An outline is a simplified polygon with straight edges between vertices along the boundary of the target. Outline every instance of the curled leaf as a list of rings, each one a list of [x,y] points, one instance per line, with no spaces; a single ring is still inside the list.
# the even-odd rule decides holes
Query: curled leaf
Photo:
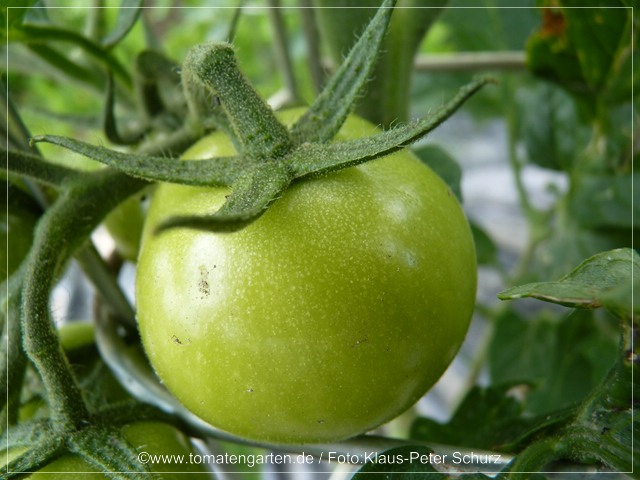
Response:
[[[632,277],[640,275],[640,257],[633,249],[626,248],[600,253],[586,260],[568,274],[557,281],[532,283],[508,289],[497,295],[502,300],[509,300],[529,297],[574,308],[597,308],[603,306],[614,309],[624,308],[631,309],[632,298],[638,296],[637,287],[633,286]]]

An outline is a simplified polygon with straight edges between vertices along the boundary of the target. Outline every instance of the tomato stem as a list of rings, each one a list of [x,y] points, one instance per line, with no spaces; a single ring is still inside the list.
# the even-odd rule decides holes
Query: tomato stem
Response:
[[[233,48],[228,44],[209,43],[191,48],[183,66],[183,82],[189,87],[186,92],[188,97],[193,94],[193,86],[197,85],[218,100],[229,121],[233,136],[237,140],[243,156],[257,160],[271,160],[281,158],[292,150],[293,144],[286,127],[277,120],[272,110],[262,99],[239,70]]]
[[[86,240],[105,215],[121,201],[143,187],[147,183],[113,171],[101,170],[85,176],[80,180],[70,183],[68,187],[42,217],[38,225],[32,248],[25,262],[25,279],[22,302],[22,335],[25,352],[36,368],[46,389],[54,423],[71,428],[80,428],[89,417],[89,412],[79,387],[71,371],[70,366],[50,317],[49,300],[54,283],[70,258]],[[75,232],[71,237],[68,232]]]

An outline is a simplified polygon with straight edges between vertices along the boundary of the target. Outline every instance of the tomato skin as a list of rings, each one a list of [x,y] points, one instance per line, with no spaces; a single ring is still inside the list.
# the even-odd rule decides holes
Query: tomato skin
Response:
[[[141,204],[141,197],[145,194],[138,194],[127,199],[120,204],[104,218],[104,222],[105,226],[115,242],[117,251],[121,255],[123,259],[135,262],[138,255],[144,220],[144,213]]]
[[[223,188],[208,189],[165,184],[158,186],[148,213],[138,265],[136,290],[139,325],[146,352],[160,379],[185,406],[215,426],[248,439],[281,443],[329,442],[363,433],[393,418],[417,401],[438,379],[454,357],[465,336],[474,305],[476,282],[475,249],[468,224],[453,194],[436,175],[411,154],[405,151],[360,166],[293,184],[259,219],[239,232],[220,234],[178,228],[156,236],[152,232],[159,223],[173,215],[199,215],[216,212],[230,190]],[[216,132],[186,153],[185,158],[201,158],[234,154],[231,142]],[[355,138],[376,133],[375,126],[351,116],[337,138]],[[280,117],[290,124],[302,110],[284,112]]]

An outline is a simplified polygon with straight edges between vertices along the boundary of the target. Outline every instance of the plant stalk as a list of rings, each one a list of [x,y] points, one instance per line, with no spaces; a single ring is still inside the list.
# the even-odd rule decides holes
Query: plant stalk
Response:
[[[78,430],[88,418],[90,413],[69,364],[50,316],[49,305],[50,294],[62,269],[107,213],[120,202],[145,186],[146,182],[107,169],[94,172],[71,184],[45,213],[38,224],[33,245],[26,260],[21,322],[24,350],[39,373],[46,390],[54,423]],[[71,238],[69,232],[75,233]]]

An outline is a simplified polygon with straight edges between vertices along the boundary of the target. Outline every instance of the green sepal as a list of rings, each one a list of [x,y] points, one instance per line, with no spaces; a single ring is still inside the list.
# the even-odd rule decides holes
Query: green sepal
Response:
[[[0,145],[0,166],[7,171],[28,177],[51,186],[58,187],[63,183],[80,175],[80,172],[66,167],[48,162],[40,156],[19,150],[10,149],[8,150]]]
[[[21,475],[25,472],[33,472],[43,467],[59,456],[64,453],[64,439],[59,436],[51,436],[47,438],[41,438],[37,441],[29,443],[23,442],[22,445],[31,447],[29,449],[5,465],[0,470],[0,477],[4,479],[10,479]]]
[[[327,143],[334,137],[350,113],[357,98],[361,93],[376,63],[380,46],[386,32],[396,0],[385,0],[349,54],[336,73],[310,107],[291,128],[291,136],[297,145],[307,142]]]
[[[301,145],[291,156],[288,161],[297,178],[340,170],[391,154],[405,147],[423,137],[445,121],[450,116],[469,98],[482,87],[494,80],[484,77],[472,82],[461,88],[458,94],[448,103],[428,118],[417,120],[408,124],[391,129],[372,136],[325,145],[309,143]]]
[[[138,461],[138,451],[128,442],[124,439],[118,426],[104,427],[100,425],[81,430],[69,443],[69,451],[79,455],[88,462],[105,472],[111,479],[123,479],[148,480],[150,471],[149,465]]]
[[[100,147],[66,137],[50,135],[33,136],[32,142],[45,142],[55,144],[103,163],[134,177],[150,180],[171,182],[197,186],[228,186],[237,179],[245,162],[238,156],[224,157],[218,157],[197,161],[182,161],[172,158],[117,152],[104,147]]]
[[[173,217],[159,226],[156,233],[175,227],[185,227],[218,232],[231,232],[239,230],[262,215],[267,209],[288,187],[293,177],[291,173],[284,165],[274,162],[256,164],[235,182],[232,186],[232,192],[219,210],[211,216],[195,217]]]

